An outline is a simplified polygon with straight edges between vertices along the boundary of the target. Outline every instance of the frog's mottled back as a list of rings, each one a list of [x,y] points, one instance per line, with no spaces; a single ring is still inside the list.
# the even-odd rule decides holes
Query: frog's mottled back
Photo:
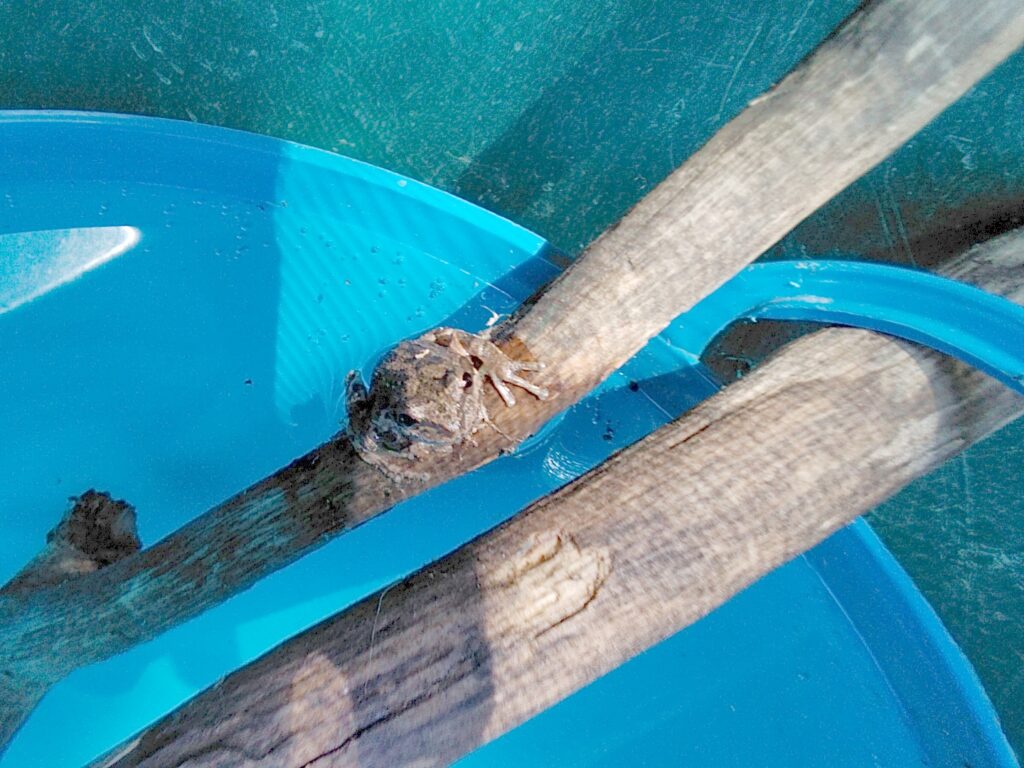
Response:
[[[483,398],[485,380],[489,379],[508,406],[514,405],[515,399],[507,385],[516,385],[541,398],[547,397],[547,391],[518,376],[519,372],[540,370],[541,364],[511,360],[488,338],[456,329],[440,328],[398,345],[385,356],[374,372],[369,392],[353,371],[349,378],[349,428],[354,444],[362,457],[392,476],[421,476],[428,470],[431,457],[451,454],[485,425],[491,425]]]

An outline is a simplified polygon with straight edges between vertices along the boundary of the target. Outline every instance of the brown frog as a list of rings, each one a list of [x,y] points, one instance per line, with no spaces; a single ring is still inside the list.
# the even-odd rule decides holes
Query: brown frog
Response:
[[[369,391],[354,370],[348,378],[349,433],[357,450],[364,460],[376,466],[393,478],[426,477],[430,457],[450,454],[465,442],[473,442],[473,435],[485,425],[495,428],[488,415],[483,398],[485,380],[489,380],[508,407],[516,402],[509,385],[519,387],[541,399],[548,397],[548,391],[521,377],[520,373],[539,370],[544,366],[537,362],[521,362],[509,358],[486,336],[451,328],[437,328],[417,338],[400,343],[384,357],[374,372]]]

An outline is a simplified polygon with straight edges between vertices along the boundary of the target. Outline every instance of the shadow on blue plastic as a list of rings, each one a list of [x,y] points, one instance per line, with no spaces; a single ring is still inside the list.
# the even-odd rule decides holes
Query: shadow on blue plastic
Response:
[[[1024,307],[961,282],[914,269],[859,261],[822,260],[769,262],[749,266],[674,324],[669,336],[676,345],[698,355],[713,338],[737,319],[802,321],[867,328],[919,343],[956,357],[988,373],[1010,387],[1024,393]]]
[[[343,411],[338,384],[349,368],[368,369],[382,349],[439,322],[475,328],[512,309],[554,274],[543,238],[461,200],[380,168],[266,137],[164,120],[92,114],[0,113],[0,314],[0,476],[19,480],[0,485],[5,535],[0,541],[0,576],[12,573],[37,551],[69,495],[95,485],[137,504],[143,541],[153,541],[331,436]],[[970,667],[913,586],[858,525],[771,573],[714,613],[466,759],[466,765],[774,765],[888,766],[953,764],[1004,768],[1015,764],[990,706]],[[774,296],[839,296],[842,285],[811,290],[806,269],[803,286],[753,281],[756,271],[748,271],[675,323],[528,447],[411,500],[269,576],[223,604],[113,659],[77,671],[51,690],[2,759],[3,766],[80,765],[283,640],[482,533],[708,397],[717,387],[694,355],[725,324]]]

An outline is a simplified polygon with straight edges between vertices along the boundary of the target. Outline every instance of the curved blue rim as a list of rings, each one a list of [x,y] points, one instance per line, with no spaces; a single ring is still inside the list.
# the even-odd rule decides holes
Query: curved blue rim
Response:
[[[837,271],[849,267],[849,262],[793,262],[776,265],[754,265],[680,319],[673,328],[674,340],[685,334],[695,333],[693,345],[684,344],[685,349],[698,352],[721,329],[744,316],[848,324],[892,333],[902,327],[900,335],[957,354],[948,344],[942,323],[933,313],[922,337],[909,336],[917,321],[899,324],[891,317],[887,320],[876,311],[879,300],[868,306],[850,278]],[[153,141],[165,140],[185,144],[199,141],[231,148],[238,154],[253,152],[278,155],[286,146],[291,158],[365,177],[365,181],[446,209],[461,209],[471,220],[502,231],[526,245],[535,244],[537,253],[547,249],[545,241],[515,224],[436,189],[370,165],[322,151],[250,133],[171,120],[90,113],[0,113],[0,128],[6,123],[21,124],[30,129],[33,124],[74,125],[99,134],[106,129],[143,132]],[[999,764],[1016,765],[998,725],[994,712],[972,669],[907,576],[877,541],[876,546],[864,546],[864,569],[872,571],[873,580],[890,599],[899,600],[915,608],[917,632],[937,646],[944,666],[961,685],[969,709],[984,729],[991,748],[1004,758]],[[907,302],[907,294],[898,290],[890,281],[910,277],[887,271],[877,276],[898,300],[892,307]],[[824,273],[837,284],[831,287],[825,278],[814,291],[806,273]],[[951,296],[945,289],[955,286],[941,285],[938,296]],[[978,361],[986,363],[988,357],[975,348]],[[836,304],[836,292],[845,293],[844,303]],[[910,281],[919,286],[920,272]],[[868,533],[855,530],[862,540]],[[707,323],[700,325],[703,311]]]
[[[469,223],[495,230],[525,249],[540,254],[551,250],[546,240],[518,224],[445,191],[401,174],[346,156],[287,140],[236,129],[172,119],[114,113],[55,110],[0,110],[0,127],[16,127],[50,126],[64,130],[70,127],[93,128],[103,131],[131,132],[134,137],[146,136],[152,141],[217,144],[241,153],[257,153],[267,157],[287,156],[290,160],[339,172],[368,184],[385,188],[391,193],[441,209],[446,213]],[[38,157],[19,157],[13,152],[4,158],[3,170],[7,172],[17,164],[25,163],[28,170],[35,171],[34,165],[51,159]],[[179,165],[177,170],[192,179],[210,174],[194,174]],[[148,176],[146,167],[136,169],[140,176]],[[123,171],[126,165],[117,165]]]
[[[1010,387],[1024,394],[1024,307],[966,284],[919,270],[852,260],[806,260],[758,263],[750,265],[674,323],[671,330],[672,343],[697,356],[713,338],[741,318],[800,321],[865,328],[920,343],[956,357],[996,377]],[[526,249],[545,256],[550,249],[546,241],[517,224],[448,193],[405,176],[350,158],[285,140],[234,129],[211,126],[170,119],[93,112],[0,110],[0,125],[95,125],[110,129],[138,131],[173,140],[216,142],[247,152],[280,155],[285,150],[293,159],[346,173],[478,224],[485,220],[492,229],[498,221],[508,237],[520,241]]]
[[[860,261],[820,260],[816,261],[783,261],[752,264],[689,312],[672,330],[673,342],[697,354],[731,323],[741,319],[799,321],[864,328],[919,343],[953,356],[993,376],[1024,395],[1024,307],[970,285],[920,270]]]
[[[804,557],[845,612],[874,655],[875,664],[896,689],[929,688],[920,698],[934,706],[948,706],[952,701],[959,709],[955,718],[961,727],[971,724],[977,731],[993,765],[1016,768],[1020,765],[1001,727],[993,707],[975,670],[938,615],[907,573],[864,518],[858,519],[806,553]],[[928,718],[927,712],[913,711],[910,715],[920,729],[941,729],[948,725]],[[906,647],[904,632],[894,630],[891,622],[894,618],[899,623],[913,626],[917,637],[913,648]],[[920,669],[944,668],[947,675],[923,680]],[[910,706],[910,697],[904,699],[904,706]],[[913,659],[915,663],[908,666],[907,659]]]

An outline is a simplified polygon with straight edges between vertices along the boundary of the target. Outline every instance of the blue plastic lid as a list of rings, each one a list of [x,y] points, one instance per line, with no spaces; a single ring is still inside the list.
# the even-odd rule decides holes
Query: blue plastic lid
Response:
[[[98,486],[137,505],[142,539],[151,542],[329,438],[344,417],[343,378],[350,368],[368,368],[394,341],[442,323],[478,328],[509,311],[556,272],[543,239],[492,214],[409,179],[340,157],[263,137],[169,121],[86,114],[6,113],[0,117],[0,394],[0,469],[7,478],[0,500],[8,518],[0,548],[0,579],[9,576],[37,552],[70,495]],[[856,524],[766,577],[709,616],[465,760],[464,765],[909,765],[1011,766],[1016,764],[974,673],[911,583],[863,524]],[[526,449],[400,506],[195,619],[121,656],[74,673],[51,691],[6,753],[4,766],[71,765],[88,760],[283,640],[487,529],[713,393],[715,382],[682,346],[688,330],[677,324]]]

